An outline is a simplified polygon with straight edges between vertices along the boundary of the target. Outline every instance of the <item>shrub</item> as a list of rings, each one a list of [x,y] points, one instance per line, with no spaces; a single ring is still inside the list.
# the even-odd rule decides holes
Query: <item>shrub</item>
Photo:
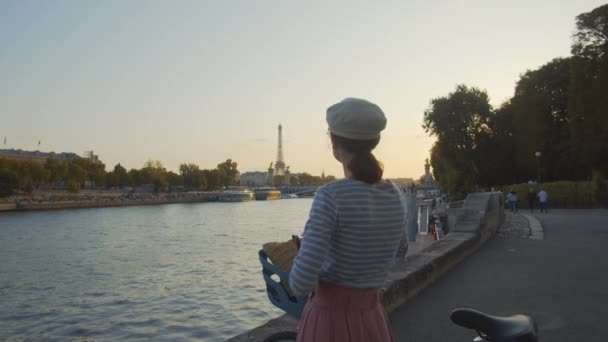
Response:
[[[549,205],[553,208],[587,208],[596,207],[599,205],[594,196],[594,189],[593,182],[558,181],[550,183],[532,184],[525,183],[502,187],[501,190],[505,195],[512,190],[517,191],[519,202],[519,208],[528,208],[527,194],[531,187],[537,195],[542,188],[549,194]],[[535,201],[535,206],[538,207],[538,199],[536,196]]]
[[[608,206],[608,186],[602,174],[598,171],[593,171],[592,183],[593,189],[592,188],[593,193],[593,197],[596,203],[603,207]]]
[[[68,182],[68,191],[72,193],[76,193],[80,192],[80,184],[76,181],[72,180]]]

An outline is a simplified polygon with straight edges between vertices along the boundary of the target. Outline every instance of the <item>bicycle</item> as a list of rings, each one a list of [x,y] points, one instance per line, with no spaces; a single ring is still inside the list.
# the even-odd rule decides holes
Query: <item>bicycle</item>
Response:
[[[539,342],[537,325],[532,317],[520,314],[506,317],[494,316],[475,310],[466,308],[461,308],[453,311],[450,315],[450,319],[457,325],[477,331],[478,336],[472,341],[477,342],[489,341],[496,342]]]

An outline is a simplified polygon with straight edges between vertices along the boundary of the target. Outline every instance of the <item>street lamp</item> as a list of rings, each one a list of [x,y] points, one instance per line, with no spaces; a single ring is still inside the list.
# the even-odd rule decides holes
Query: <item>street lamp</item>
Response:
[[[541,177],[540,162],[541,152],[537,152],[539,151],[535,152],[535,156],[537,160],[537,181],[540,185],[541,181]]]

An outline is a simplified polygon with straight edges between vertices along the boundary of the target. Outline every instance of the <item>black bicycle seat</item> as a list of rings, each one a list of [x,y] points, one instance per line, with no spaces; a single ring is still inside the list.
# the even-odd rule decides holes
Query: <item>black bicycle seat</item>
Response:
[[[471,309],[461,308],[453,311],[450,315],[450,319],[456,324],[466,328],[476,330],[481,337],[488,341],[501,342],[537,342],[538,338],[537,325],[531,317],[524,315],[516,315],[508,317],[501,317],[493,316]]]

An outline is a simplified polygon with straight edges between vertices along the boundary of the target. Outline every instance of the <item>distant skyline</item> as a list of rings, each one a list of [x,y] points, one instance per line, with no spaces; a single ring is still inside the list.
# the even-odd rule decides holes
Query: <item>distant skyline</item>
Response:
[[[159,160],[170,170],[177,171],[180,163],[196,163],[202,168],[212,168],[229,158],[237,162],[239,171],[264,171],[277,155],[277,124],[282,123],[284,159],[292,171],[342,176],[341,166],[333,158],[325,120],[326,108],[348,96],[362,97],[378,104],[386,113],[389,122],[375,153],[385,166],[385,176],[417,178],[424,173],[424,162],[434,141],[421,128],[423,114],[431,99],[449,94],[460,82],[487,90],[494,107],[511,97],[520,74],[549,62],[553,58],[569,56],[576,16],[604,4],[600,1],[389,1],[380,3],[353,1],[308,2],[252,1],[0,1],[0,138],[7,141],[1,148],[83,153],[93,149],[110,170],[117,162],[128,168],[140,168],[147,159]]]

